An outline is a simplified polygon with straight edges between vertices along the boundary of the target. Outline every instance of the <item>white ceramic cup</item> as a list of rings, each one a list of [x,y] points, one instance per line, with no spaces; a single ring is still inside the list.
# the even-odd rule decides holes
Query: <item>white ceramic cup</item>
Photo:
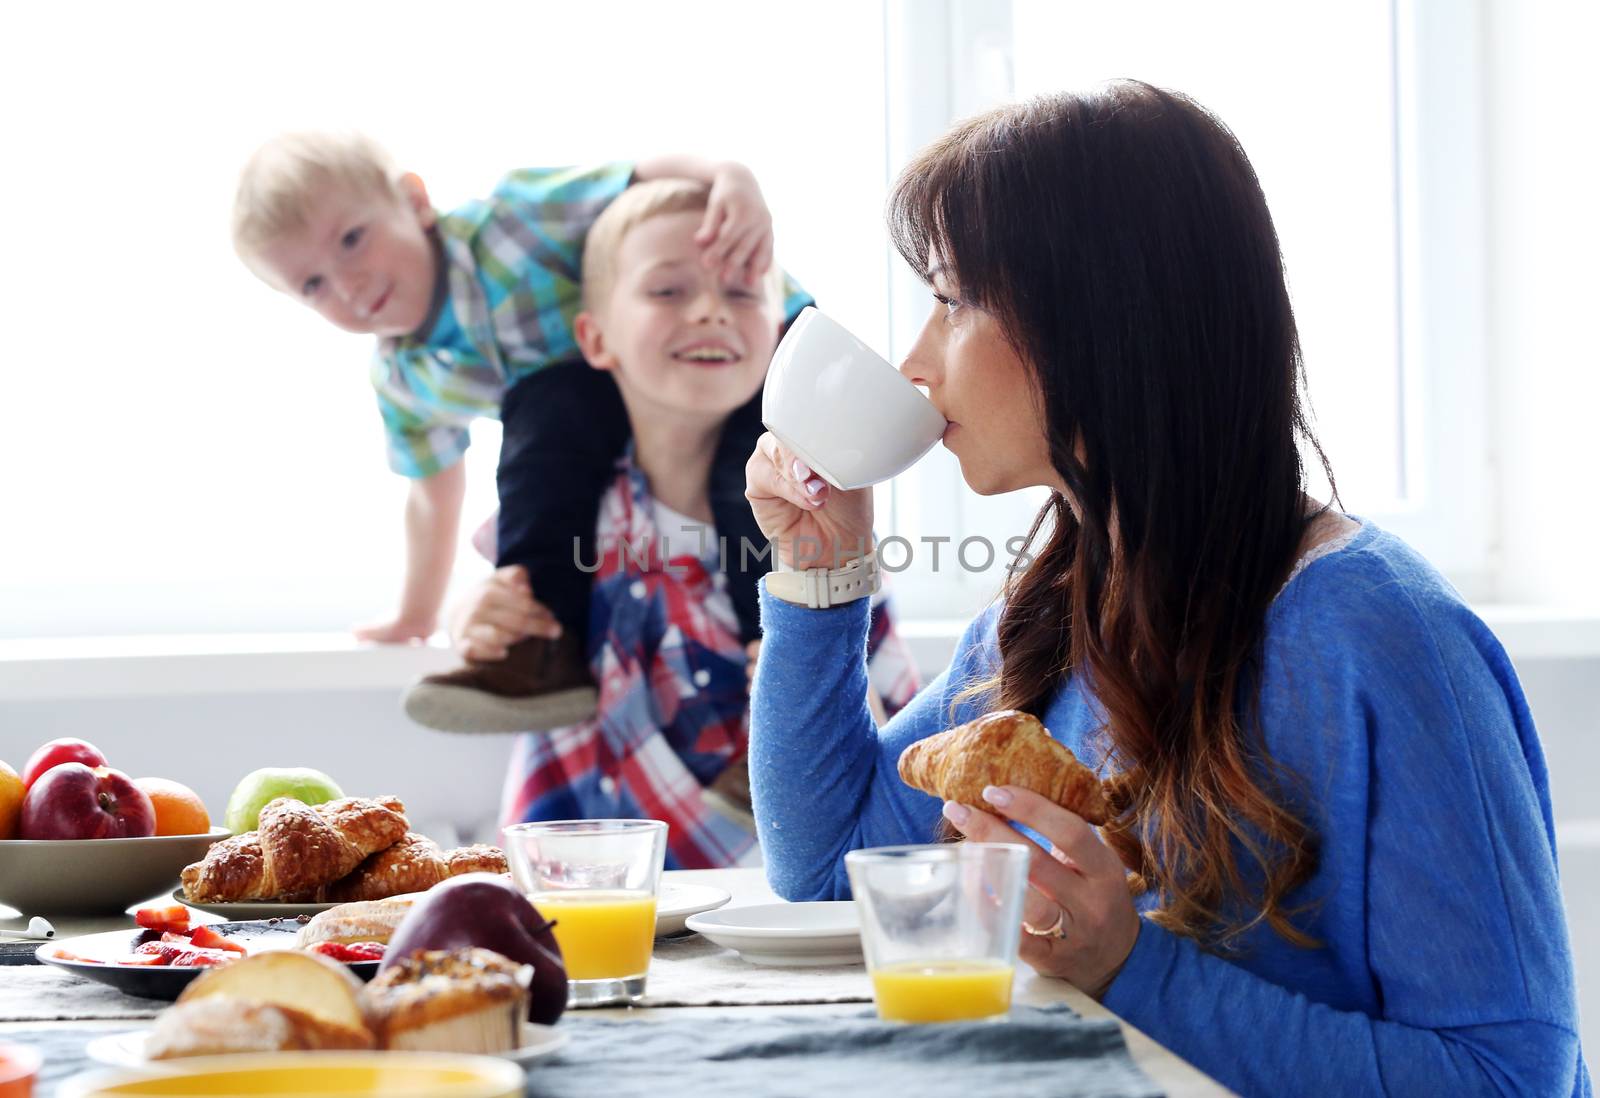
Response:
[[[909,468],[941,438],[948,424],[922,392],[889,363],[833,319],[813,307],[804,308],[774,352],[763,391],[762,420],[767,429],[828,483],[841,490],[854,490],[884,481]]]

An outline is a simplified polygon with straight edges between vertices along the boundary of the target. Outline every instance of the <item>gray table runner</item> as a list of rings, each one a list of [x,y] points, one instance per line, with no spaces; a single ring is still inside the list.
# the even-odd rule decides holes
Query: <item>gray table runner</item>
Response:
[[[879,1022],[869,1010],[844,1016],[723,1016],[628,1022],[568,1014],[559,1024],[573,1039],[559,1056],[529,1068],[528,1098],[707,1098],[717,1095],[810,1098],[829,1093],[901,1095],[913,1098],[970,1098],[986,1094],[1064,1098],[1156,1098],[1162,1092],[1133,1064],[1115,1021],[1083,1019],[1064,1006],[1046,1008],[1014,1007],[1007,1022],[910,1026]],[[46,1059],[38,1098],[52,1098],[61,1081],[90,1066],[82,1053],[87,1040],[106,1031],[63,1028],[8,1031],[5,1039],[39,1046]]]
[[[51,967],[37,966],[0,967],[0,1021],[20,1022],[88,1020],[151,1019],[170,1003],[130,996],[104,984]]]
[[[685,938],[656,942],[643,1006],[782,1005],[816,1003],[871,1002],[871,986],[863,965],[774,968],[750,964],[696,934]],[[168,1004],[164,1002],[128,996],[113,988],[48,966],[0,966],[0,1021],[37,1021],[151,1018]]]

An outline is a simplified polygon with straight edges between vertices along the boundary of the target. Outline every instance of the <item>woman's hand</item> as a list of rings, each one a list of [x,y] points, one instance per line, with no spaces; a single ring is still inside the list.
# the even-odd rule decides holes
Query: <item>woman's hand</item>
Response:
[[[702,250],[702,261],[706,266],[716,269],[722,279],[753,287],[771,265],[773,250],[772,218],[753,173],[741,163],[728,162],[716,166],[712,180],[704,219],[694,238]]]
[[[511,645],[534,635],[552,639],[561,635],[561,626],[550,611],[533,597],[525,570],[520,566],[513,565],[499,568],[475,587],[468,597],[454,607],[450,614],[450,633],[453,644],[465,659],[483,662],[494,662],[505,658]]]
[[[1081,817],[1027,790],[1008,786],[985,788],[984,795],[992,809],[1045,837],[1052,844],[1048,852],[1026,839],[995,815],[953,802],[946,802],[943,815],[967,837],[976,841],[1025,843],[1033,848],[1023,917],[1024,929],[1019,956],[1041,974],[1064,979],[1097,999],[1103,994],[1124,964],[1139,934],[1141,922],[1130,895],[1123,864]]]
[[[848,492],[834,490],[769,433],[763,433],[747,465],[747,496],[760,528],[787,564],[798,569],[840,566],[872,552],[873,495],[871,487]]]

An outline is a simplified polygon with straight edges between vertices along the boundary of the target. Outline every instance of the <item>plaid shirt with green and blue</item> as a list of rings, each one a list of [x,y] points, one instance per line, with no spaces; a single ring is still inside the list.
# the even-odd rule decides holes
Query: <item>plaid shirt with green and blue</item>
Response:
[[[600,166],[522,169],[508,174],[486,200],[475,200],[437,217],[437,230],[444,258],[447,297],[428,334],[380,340],[370,372],[386,433],[389,467],[409,479],[431,476],[457,463],[470,445],[469,424],[479,417],[498,418],[504,393],[525,376],[580,355],[572,327],[581,306],[581,261],[584,239],[597,217],[631,182],[634,164],[620,161]],[[791,321],[812,299],[795,282],[785,279],[785,318]]]

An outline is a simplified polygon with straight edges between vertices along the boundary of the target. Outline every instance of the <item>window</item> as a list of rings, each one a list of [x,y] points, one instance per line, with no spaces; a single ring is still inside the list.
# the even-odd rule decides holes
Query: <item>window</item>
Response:
[[[402,572],[404,481],[388,471],[367,372],[371,341],[339,332],[256,281],[231,254],[226,227],[237,168],[259,142],[284,127],[353,125],[370,132],[424,177],[443,208],[486,193],[507,169],[687,151],[742,159],[754,167],[776,214],[779,259],[849,326],[884,346],[882,8],[840,0],[808,8],[717,0],[692,5],[470,3],[428,6],[290,1],[266,6],[186,6],[181,13],[104,4],[87,21],[80,8],[31,5],[10,15],[10,39],[30,43],[0,73],[8,114],[0,200],[12,214],[1,286],[11,322],[0,450],[6,487],[6,536],[0,540],[0,634],[13,636],[216,631],[336,630],[395,609]],[[469,453],[469,527],[493,508],[494,423]],[[463,542],[460,570],[477,575],[483,567]]]
[[[1489,554],[1484,500],[1489,494],[1481,333],[1472,331],[1482,263],[1473,124],[1473,20],[1469,10],[1427,0],[1361,0],[1339,5],[1285,5],[1266,0],[1155,0],[1137,5],[1014,0],[1008,4],[939,6],[940,26],[930,26],[928,6],[891,4],[891,73],[896,37],[917,47],[890,99],[891,145],[898,165],[947,126],[926,108],[927,89],[942,88],[951,119],[1012,99],[1132,77],[1184,91],[1213,111],[1235,131],[1257,170],[1278,229],[1300,331],[1317,434],[1330,458],[1346,509],[1400,532],[1472,593],[1485,585]],[[912,540],[955,531],[1024,534],[1043,497],[1042,491],[981,500],[964,491],[954,461],[941,452],[896,482],[895,519]],[[994,595],[1004,559],[985,573],[952,566],[932,577],[921,567],[897,579],[918,610],[963,617]],[[896,260],[893,326],[897,355],[907,350],[926,311],[926,293]]]

